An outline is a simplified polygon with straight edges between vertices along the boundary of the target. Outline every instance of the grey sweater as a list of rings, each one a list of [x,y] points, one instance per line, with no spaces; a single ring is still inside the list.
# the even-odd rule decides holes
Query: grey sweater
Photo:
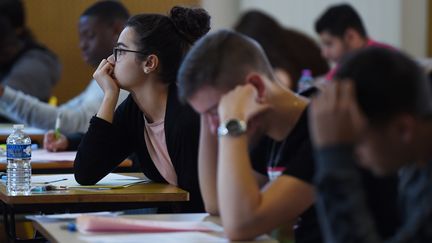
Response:
[[[50,98],[52,89],[59,79],[61,72],[61,66],[56,56],[49,51],[44,49],[33,48],[26,51],[22,54],[19,57],[8,70],[6,75],[1,80],[2,85],[8,86],[14,89],[22,91],[23,93],[31,95],[41,100],[46,101]]]
[[[75,133],[79,132],[83,133],[87,131],[91,117],[96,114],[102,102],[104,94],[95,80],[92,80],[85,90],[80,94],[59,107],[54,107],[20,91],[18,91],[6,86],[3,94],[0,98],[0,110],[4,111],[5,116],[14,121],[45,130],[54,129],[56,119],[60,114],[61,120],[61,133]],[[128,92],[121,90],[117,106],[127,97]]]
[[[326,242],[339,243],[377,243],[381,242],[402,243],[414,242],[419,243],[432,243],[432,160],[423,168],[419,169],[413,165],[400,170],[399,191],[399,206],[402,225],[394,236],[389,239],[382,239],[378,236],[375,225],[365,203],[365,196],[359,175],[355,167],[355,160],[352,146],[340,145],[321,149],[316,152],[316,163],[317,173],[315,179],[318,193],[317,206],[320,222]]]

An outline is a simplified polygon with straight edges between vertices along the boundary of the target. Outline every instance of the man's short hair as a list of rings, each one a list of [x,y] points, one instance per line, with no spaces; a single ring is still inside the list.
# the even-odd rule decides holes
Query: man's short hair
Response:
[[[186,56],[179,70],[177,79],[179,88],[179,97],[184,101],[193,96],[200,89],[207,86],[223,90],[230,90],[239,84],[244,82],[247,74],[252,71],[260,73],[266,76],[272,80],[274,80],[271,66],[264,52],[257,42],[242,34],[227,30],[221,30],[208,35],[196,42]]]
[[[432,115],[432,95],[430,83],[425,72],[410,58],[404,54],[398,51],[375,47],[369,47],[347,55],[342,61],[335,76],[336,80],[353,80],[355,84],[358,102],[360,107],[371,122],[386,122],[397,114],[406,113],[421,117],[428,117]]]
[[[348,29],[351,28],[357,31],[361,36],[365,38],[367,37],[367,33],[362,21],[359,15],[353,7],[348,4],[342,4],[338,5],[334,5],[328,8],[315,23],[315,31],[319,34],[324,32],[328,32],[332,35],[337,37],[342,38]]]
[[[116,1],[99,1],[92,5],[84,11],[81,15],[82,16],[92,16],[96,17],[100,20],[107,22],[109,24],[118,19],[126,21],[129,17],[129,13],[128,11],[120,2]]]

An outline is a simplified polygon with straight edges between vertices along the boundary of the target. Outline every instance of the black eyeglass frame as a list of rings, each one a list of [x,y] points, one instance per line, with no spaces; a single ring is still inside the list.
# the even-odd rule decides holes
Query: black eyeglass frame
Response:
[[[113,49],[113,53],[115,61],[116,63],[117,61],[118,57],[117,59],[118,51],[120,51],[129,52],[143,54],[141,55],[145,55],[147,54],[141,51],[132,50],[120,48],[118,47],[114,47]]]

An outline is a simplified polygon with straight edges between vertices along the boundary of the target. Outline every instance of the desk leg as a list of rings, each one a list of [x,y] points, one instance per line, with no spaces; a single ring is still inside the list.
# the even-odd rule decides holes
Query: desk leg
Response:
[[[29,239],[23,240],[24,239],[19,239],[16,234],[16,230],[15,213],[13,207],[8,206],[6,203],[2,202],[4,227],[5,227],[5,232],[9,242],[47,242],[46,239],[42,238]]]

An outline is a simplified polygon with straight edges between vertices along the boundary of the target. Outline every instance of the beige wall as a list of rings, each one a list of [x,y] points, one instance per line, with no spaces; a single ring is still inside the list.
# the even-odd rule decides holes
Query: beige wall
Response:
[[[81,92],[90,81],[93,70],[82,60],[78,44],[78,34],[77,23],[80,15],[88,6],[97,1],[93,0],[24,0],[27,13],[27,24],[32,30],[37,39],[43,43],[56,53],[59,57],[63,66],[62,79],[55,89],[53,95],[57,96],[60,102],[66,101]],[[167,13],[172,6],[177,5],[196,5],[200,2],[196,0],[123,0],[122,1],[132,14],[147,12]]]

